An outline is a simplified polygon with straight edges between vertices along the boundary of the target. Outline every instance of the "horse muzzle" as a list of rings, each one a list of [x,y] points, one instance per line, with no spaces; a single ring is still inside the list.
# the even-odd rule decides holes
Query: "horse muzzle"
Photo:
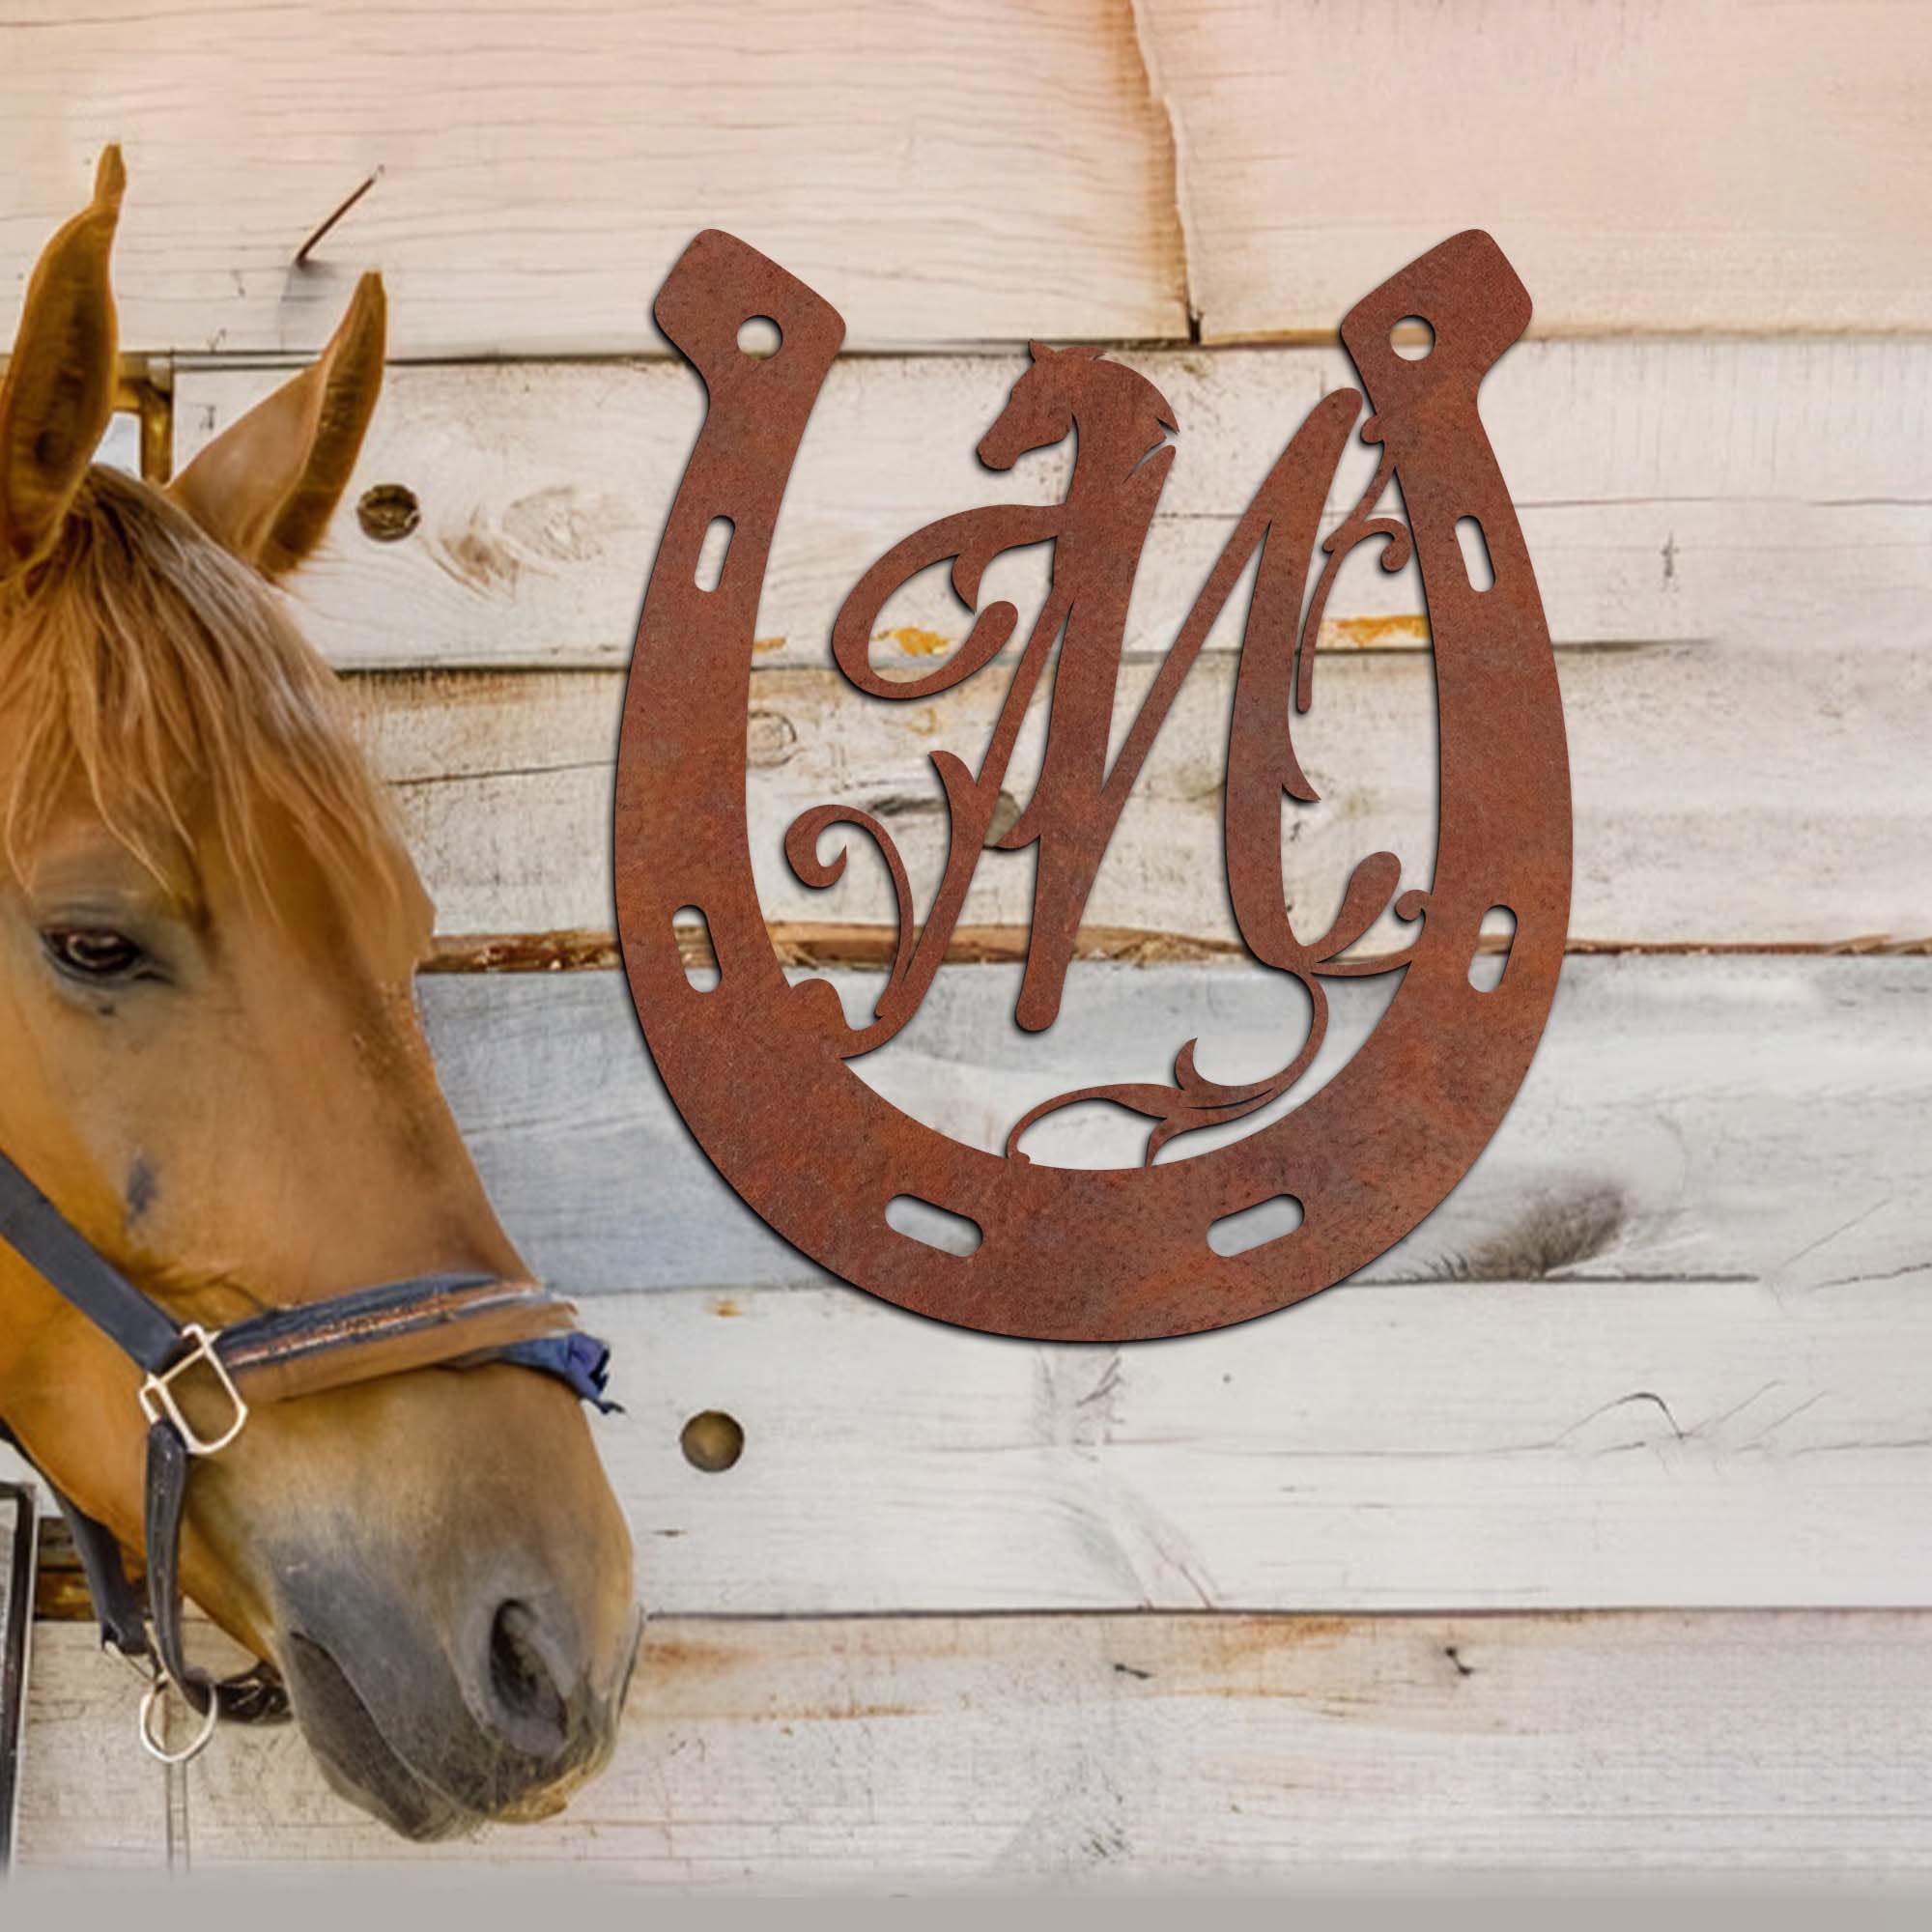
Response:
[[[446,1637],[412,1621],[408,1607],[391,1595],[336,1580],[309,1593],[298,1583],[288,1608],[291,1626],[276,1647],[297,1718],[328,1780],[340,1793],[410,1838],[428,1840],[462,1834],[489,1822],[528,1822],[552,1816],[611,1755],[637,1648],[637,1630],[615,1661],[592,1657],[568,1605],[540,1588],[486,1594]]]

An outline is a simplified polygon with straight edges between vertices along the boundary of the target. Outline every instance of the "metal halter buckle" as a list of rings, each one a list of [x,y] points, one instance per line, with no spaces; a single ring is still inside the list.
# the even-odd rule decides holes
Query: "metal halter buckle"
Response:
[[[213,1683],[207,1686],[208,1702],[206,1712],[199,1714],[198,1728],[188,1743],[180,1748],[171,1748],[166,1742],[163,1709],[167,1692],[176,1687],[164,1671],[158,1672],[142,1696],[139,1715],[139,1734],[143,1747],[156,1760],[170,1766],[185,1764],[200,1754],[212,1740],[220,1719],[219,1698]],[[192,1704],[183,1692],[183,1700],[192,1712]]]
[[[181,1332],[192,1345],[188,1352],[163,1373],[149,1375],[139,1393],[141,1407],[151,1425],[166,1417],[179,1432],[190,1455],[211,1457],[236,1440],[248,1419],[249,1409],[216,1350],[216,1338],[200,1324],[186,1323]],[[180,1376],[199,1364],[206,1364],[233,1406],[233,1419],[223,1432],[212,1439],[202,1437],[187,1420],[171,1386]]]

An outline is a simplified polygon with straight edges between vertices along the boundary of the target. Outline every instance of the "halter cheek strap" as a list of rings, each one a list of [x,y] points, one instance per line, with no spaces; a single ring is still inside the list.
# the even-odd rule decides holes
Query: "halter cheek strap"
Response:
[[[49,1484],[73,1535],[106,1647],[133,1662],[151,1680],[141,1707],[141,1741],[163,1761],[182,1762],[204,1747],[220,1717],[260,1723],[286,1720],[289,1701],[278,1675],[266,1661],[220,1684],[186,1662],[183,1637],[178,1548],[192,1461],[221,1452],[243,1432],[253,1403],[279,1401],[432,1366],[462,1369],[498,1361],[550,1375],[606,1412],[609,1350],[573,1327],[573,1305],[531,1281],[444,1273],[351,1292],[317,1302],[266,1310],[217,1332],[177,1321],[86,1241],[5,1151],[0,1150],[0,1237],[145,1372],[139,1398],[148,1425],[145,1505],[146,1604],[128,1580],[117,1538]],[[163,1696],[172,1686],[199,1716],[200,1729],[185,1749],[172,1750],[160,1732]]]

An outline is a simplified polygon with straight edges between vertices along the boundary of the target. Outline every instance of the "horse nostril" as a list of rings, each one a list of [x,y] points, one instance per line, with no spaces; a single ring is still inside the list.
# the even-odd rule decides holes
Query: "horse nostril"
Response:
[[[505,1734],[516,1747],[534,1755],[551,1755],[561,1749],[569,1738],[566,1701],[536,1641],[537,1617],[529,1605],[514,1598],[500,1605],[492,1622],[489,1646],[490,1683],[494,1705],[504,1721]]]

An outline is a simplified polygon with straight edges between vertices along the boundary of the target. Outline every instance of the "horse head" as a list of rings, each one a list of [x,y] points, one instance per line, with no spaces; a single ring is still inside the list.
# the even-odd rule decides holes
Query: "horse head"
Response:
[[[1152,384],[1125,365],[1106,360],[1097,347],[1084,344],[1059,350],[1037,340],[1030,344],[1030,364],[1010,392],[1007,406],[977,445],[978,458],[988,469],[1009,470],[1023,455],[1059,444],[1078,426],[1081,433],[1079,456],[1092,479],[1111,485],[1126,474],[1177,426],[1172,408]]]
[[[440,1089],[412,991],[431,941],[431,906],[347,725],[334,681],[270,586],[313,550],[349,477],[381,384],[385,312],[380,281],[366,276],[324,356],[211,443],[166,493],[91,463],[115,397],[117,330],[106,268],[124,184],[119,153],[106,153],[91,205],[53,239],[32,278],[0,409],[0,1141],[99,1252],[173,1316],[214,1328],[265,1307],[317,1301],[350,1287],[452,1269],[512,1279],[527,1272],[495,1216]],[[181,1547],[185,1588],[223,1629],[281,1668],[298,1717],[333,1782],[397,1830],[426,1838],[490,1819],[546,1816],[609,1755],[637,1638],[630,1538],[575,1398],[551,1378],[501,1365],[415,1370],[260,1408],[245,1434],[196,1474]],[[0,1414],[47,1476],[134,1552],[143,1545],[143,1426],[130,1361],[0,1244]]]

